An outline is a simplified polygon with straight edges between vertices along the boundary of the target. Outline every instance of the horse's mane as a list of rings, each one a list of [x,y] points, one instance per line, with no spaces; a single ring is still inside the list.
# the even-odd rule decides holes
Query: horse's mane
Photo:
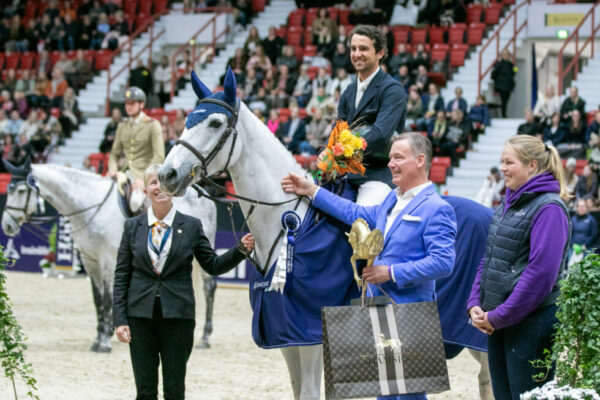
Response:
[[[69,180],[78,181],[88,181],[86,182],[95,181],[107,181],[108,179],[104,177],[99,174],[60,165],[56,164],[33,164],[32,168],[39,168],[48,169],[64,176]]]

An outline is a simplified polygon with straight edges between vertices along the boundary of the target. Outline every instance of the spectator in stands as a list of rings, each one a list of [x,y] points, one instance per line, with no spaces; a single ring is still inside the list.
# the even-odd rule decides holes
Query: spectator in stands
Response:
[[[324,26],[319,33],[316,38],[315,44],[317,47],[317,51],[321,57],[328,58],[328,59],[332,57],[336,49],[336,44],[332,35],[328,27]]]
[[[317,52],[314,56],[307,58],[307,59],[310,64],[310,66],[321,68],[325,68],[330,69],[331,67],[331,63],[329,59],[324,57],[321,53]]]
[[[458,0],[441,0],[440,21],[440,26],[449,26],[455,23],[466,22],[466,9],[462,1]]]
[[[70,87],[66,89],[66,90],[64,95],[61,100],[59,105],[60,113],[59,121],[62,127],[64,136],[70,138],[72,132],[78,129],[81,120],[82,114],[78,107],[78,102],[76,98],[74,89]]]
[[[245,31],[248,22],[252,16],[252,4],[250,0],[234,0],[234,14],[236,23],[240,24]]]
[[[160,103],[160,107],[164,107],[167,102],[169,102],[171,89],[171,84],[172,74],[169,60],[167,56],[163,55],[161,58],[161,62],[156,68],[155,66],[153,74],[154,76],[154,84],[155,86],[154,91],[158,96]]]
[[[486,103],[486,99],[484,95],[478,95],[475,103],[471,108],[469,112],[468,117],[469,121],[471,121],[472,127],[471,133],[473,136],[473,140],[476,141],[479,134],[483,133],[486,127],[491,125],[488,108]]]
[[[31,19],[27,22],[27,26],[25,32],[25,39],[24,39],[27,43],[27,51],[38,51],[38,45],[40,42],[43,43],[41,40],[41,31],[35,19]]]
[[[455,98],[449,101],[446,106],[446,111],[449,117],[453,110],[460,109],[463,113],[463,115],[467,113],[468,106],[466,100],[462,97],[463,93],[463,89],[459,86],[454,89]]]
[[[415,51],[413,55],[412,70],[413,74],[417,74],[419,66],[423,66],[428,69],[430,65],[430,55],[425,50],[425,46],[422,44],[418,44]]]
[[[314,19],[312,23],[312,43],[317,45],[324,28],[326,28],[327,35],[330,35],[335,45],[338,31],[336,22],[331,19],[328,10],[324,7],[320,7],[317,13],[317,18]]]
[[[144,65],[143,61],[141,58],[137,60],[136,68],[132,69],[130,73],[129,82],[129,86],[138,87],[148,95],[152,94],[154,89],[153,80],[151,72],[148,67]]]
[[[498,168],[495,166],[491,168],[490,173],[485,179],[476,197],[476,201],[487,207],[493,207],[494,203],[499,203],[502,198],[502,192],[505,188],[505,185],[503,177]]]
[[[418,121],[419,131],[426,131],[429,123],[433,121],[438,111],[445,111],[445,105],[444,100],[439,93],[438,86],[434,83],[430,83],[428,87],[428,94],[423,95],[422,97],[424,109],[424,113],[423,118]]]
[[[575,173],[576,169],[576,159],[572,157],[569,157],[566,163],[564,172],[565,176],[565,183],[567,187],[570,198],[575,198],[575,189],[578,182],[579,176]],[[573,203],[570,199],[568,203]]]
[[[580,245],[584,251],[592,250],[596,242],[598,231],[598,227],[596,219],[590,214],[588,206],[585,199],[578,199],[576,203],[576,209],[575,207],[576,214],[571,218],[572,230],[571,247],[573,250],[573,245]]]
[[[273,88],[267,97],[267,109],[272,109],[287,108],[290,98],[287,93],[278,87]]]
[[[276,134],[280,126],[279,114],[278,113],[277,109],[273,108],[272,108],[269,113],[269,117],[266,124],[269,130],[274,134]]]
[[[427,67],[423,65],[419,65],[417,74],[415,78],[415,83],[420,91],[422,92],[426,90],[426,88],[429,88],[430,82]]]
[[[36,152],[41,153],[37,155],[45,161],[48,153],[52,152],[58,145],[64,144],[64,137],[62,127],[59,121],[50,113],[43,109],[40,109],[38,113],[38,119],[40,123],[40,133],[41,131],[40,143],[36,144],[37,137],[35,136],[30,140]]]
[[[415,85],[409,89],[409,97],[407,103],[407,116],[405,128],[405,131],[408,131],[409,126],[412,130],[412,126],[415,125],[415,129],[418,120],[422,117],[423,113],[423,103],[421,98]],[[407,66],[403,66],[400,68],[407,68]]]
[[[92,23],[92,21],[89,15],[82,15],[81,20],[79,28],[78,43],[77,47],[83,49],[93,49],[93,45],[96,44],[91,42],[93,38],[96,33],[96,29]]]
[[[72,66],[72,61],[68,59],[66,51],[62,50],[59,54],[59,58],[56,62],[53,67],[53,69],[57,69],[61,70],[64,75]]]
[[[23,122],[19,113],[15,110],[14,110],[10,112],[10,119],[6,125],[5,130],[4,132],[11,135],[15,136],[19,134],[20,133],[20,129]]]
[[[254,70],[258,78],[262,79],[269,70],[271,70],[272,66],[270,59],[265,54],[261,45],[257,45],[253,55],[249,59],[246,66],[246,71]]]
[[[295,154],[299,153],[299,144],[306,139],[306,128],[305,123],[299,116],[299,111],[297,107],[290,107],[290,117],[287,122],[284,123],[281,128],[279,139],[289,151]]]
[[[274,26],[270,26],[268,31],[268,35],[261,43],[262,46],[265,53],[269,58],[271,64],[275,64],[277,60],[282,53],[282,48],[284,45],[284,40],[276,34],[276,29]]]
[[[43,50],[39,53],[39,57],[37,66],[37,70],[38,74],[42,72],[47,76],[51,74],[52,69],[52,65],[49,58],[49,53],[47,50]]]
[[[394,48],[395,38],[391,30],[390,30],[388,25],[384,23],[379,23],[378,28],[386,37],[387,43],[387,54],[388,56],[392,54],[393,54]],[[382,64],[387,68],[387,63]]]
[[[406,46],[403,42],[398,45],[398,53],[389,58],[387,64],[390,71],[398,71],[399,66],[405,65],[409,68],[411,68],[413,63],[413,59],[411,54],[406,51]]]
[[[11,97],[11,93],[7,90],[3,90],[0,94],[0,99],[1,109],[6,112],[9,113],[15,108],[14,103]]]
[[[234,73],[236,77],[236,81],[239,83],[243,83],[245,76],[245,68],[247,61],[247,57],[245,56],[243,48],[239,47],[235,51],[234,55],[228,60],[228,65]],[[224,80],[224,74],[223,77]]]
[[[548,145],[552,145],[556,147],[564,141],[567,133],[561,121],[560,114],[556,113],[552,116],[551,125],[544,128],[543,141]]]
[[[76,46],[76,43],[79,31],[77,22],[76,22],[69,12],[64,15],[63,31],[60,35],[59,40],[59,48],[62,46],[63,49],[67,48],[69,50],[75,50]]]
[[[312,82],[308,73],[308,66],[303,63],[300,67],[300,74],[297,79],[296,84],[294,88],[293,95],[297,101],[300,107],[304,107],[308,102],[312,95]]]
[[[375,0],[352,0],[350,7],[351,12],[348,16],[348,21],[353,25],[363,24],[370,25],[375,25],[381,20],[382,16],[381,10],[375,7]]]
[[[538,99],[533,111],[534,115],[539,123],[543,126],[550,125],[552,116],[555,113],[560,113],[560,102],[558,97],[555,92],[554,86],[552,84],[548,84],[545,89],[544,96]]]
[[[286,65],[283,64],[278,67],[278,72],[276,78],[276,87],[283,91],[288,95],[292,95],[296,80],[294,76],[290,74],[289,69]]]
[[[349,52],[346,46],[342,43],[337,42],[336,46],[336,50],[332,57],[331,62],[332,69],[335,71],[340,68],[344,69],[348,72],[353,72],[353,67],[351,63],[350,58]]]
[[[446,115],[443,109],[437,111],[435,119],[430,122],[427,129],[428,137],[432,144],[434,155],[438,155],[441,148],[442,144],[445,140],[446,134],[448,130],[448,123]]]
[[[577,109],[571,110],[571,117],[570,122],[567,126],[567,131],[564,142],[569,143],[579,143],[584,147],[586,143],[585,141],[587,128],[585,122],[580,113]]]
[[[312,81],[312,89],[313,97],[319,88],[321,87],[325,89],[325,93],[331,92],[331,88],[332,82],[331,78],[326,69],[322,67],[323,68],[319,68],[317,77]]]
[[[14,109],[18,111],[21,116],[24,117],[28,115],[29,109],[28,103],[26,98],[24,92],[20,91],[15,91],[13,96],[14,100],[13,101],[13,105]]]
[[[250,97],[256,94],[257,89],[261,84],[258,78],[254,69],[249,69],[244,80],[243,90],[246,96]]]
[[[168,154],[175,144],[175,140],[174,131],[169,119],[168,115],[164,114],[161,119],[161,127],[163,139],[165,147],[165,158],[167,154]]]
[[[261,84],[263,88],[270,92],[271,91],[275,88],[277,87],[277,78],[276,74],[273,70],[272,68],[265,71],[267,72],[265,73]]]
[[[512,61],[511,56],[508,50],[504,50],[502,53],[501,59],[495,63],[492,71],[491,78],[494,82],[494,90],[500,95],[501,101],[501,108],[502,118],[506,118],[507,114],[506,112],[509,99],[512,92],[514,90],[515,84],[514,78],[516,69]]]
[[[18,78],[15,84],[15,91],[19,91],[24,93],[26,97],[31,95],[35,89],[35,80],[31,77],[30,70],[26,69],[22,71],[21,78]]]
[[[190,14],[194,13],[195,9],[194,10],[194,5],[192,0],[183,0],[183,6],[182,13],[185,14]]]
[[[175,119],[173,123],[173,126],[175,137],[179,138],[183,132],[185,128],[186,114],[185,110],[181,109],[177,109],[175,113]]]
[[[580,115],[585,115],[585,100],[581,99],[578,95],[578,88],[573,85],[570,89],[569,96],[563,103],[560,110],[561,118],[566,122],[570,122],[571,116],[572,111],[576,109],[579,111]]]
[[[115,21],[111,28],[113,31],[117,32],[120,37],[123,36],[127,39],[129,34],[130,34],[128,21],[127,23],[124,18],[123,10],[119,10],[114,13]],[[120,45],[122,40],[119,40]]]
[[[53,17],[51,26],[47,36],[45,36],[46,38],[47,47],[53,50],[61,50],[61,51],[65,49],[65,33],[63,23],[61,18],[58,16],[54,18]]]
[[[28,143],[37,133],[40,128],[40,124],[38,120],[38,112],[35,110],[31,110],[25,121],[21,124],[20,128],[19,135],[24,135]]]
[[[6,113],[4,110],[0,109],[0,135],[3,135],[6,131],[6,127],[9,121]]]
[[[529,109],[525,109],[525,122],[518,127],[517,134],[524,134],[532,136],[542,137],[543,130],[536,121],[532,111]]]
[[[104,131],[104,137],[99,147],[99,151],[102,153],[108,153],[110,152],[115,138],[118,125],[122,120],[122,115],[121,111],[118,107],[114,107],[111,112],[111,118]]]
[[[16,83],[17,81],[16,72],[14,69],[10,69],[7,71],[7,75],[3,82],[3,88],[7,90],[12,93],[15,89]]]
[[[5,48],[7,52],[22,52],[27,51],[27,43],[25,34],[25,30],[21,22],[21,18],[17,13],[11,18],[10,28],[7,39],[8,39],[5,43]]]
[[[73,61],[70,68],[66,72],[67,81],[71,83],[75,90],[77,91],[84,88],[87,83],[93,79],[93,71],[91,63],[85,59],[84,51],[80,49],[76,53],[76,57]]]
[[[316,92],[314,92],[313,96],[309,102],[306,107],[307,113],[312,116],[317,109],[321,110],[323,113],[325,107],[329,106],[333,106],[333,101],[332,97],[328,95],[324,87],[321,86],[317,88]]]
[[[582,199],[586,199],[591,198],[595,201],[598,197],[598,177],[596,173],[592,171],[592,169],[589,164],[584,167],[582,174],[579,179],[575,189],[575,193],[577,200]]]
[[[257,109],[261,111],[261,115],[265,115],[269,111],[268,104],[267,106],[268,101],[266,91],[264,87],[260,87],[257,92],[257,94],[251,97],[248,103],[248,108],[253,111]]]
[[[19,145],[15,141],[15,136],[9,134],[3,135],[2,158],[14,165],[20,165],[20,149]]]
[[[276,66],[284,65],[288,68],[291,75],[295,77],[297,75],[298,71],[299,64],[297,59],[294,53],[294,46],[283,46],[282,49],[281,56],[278,57],[276,61]]]
[[[340,43],[343,44],[346,49],[347,49],[349,45],[348,38],[348,34],[346,26],[340,24],[337,30],[337,36],[336,43]]]
[[[325,118],[323,113],[323,109],[316,109],[312,116],[312,118],[307,128],[307,132],[306,137],[308,142],[313,150],[313,154],[317,154],[322,148],[325,145],[331,131],[331,120]]]
[[[398,71],[393,77],[397,80],[402,84],[407,92],[412,85],[412,82],[410,73],[409,69],[407,65],[402,65],[398,68],[397,72]]]
[[[458,157],[459,153],[463,153],[467,150],[469,145],[470,125],[469,121],[464,118],[464,113],[459,109],[455,109],[451,112],[450,121],[444,142],[442,144],[442,151],[452,159],[452,166],[458,166]]]
[[[52,76],[52,80],[48,82],[45,89],[44,94],[49,100],[53,108],[54,107],[59,107],[61,99],[68,87],[68,83],[64,77],[63,72],[59,69],[53,69]]]
[[[329,90],[328,95],[333,96],[333,92],[337,89],[340,93],[344,92],[349,85],[353,82],[352,77],[348,76],[347,71],[343,68],[338,68],[336,71],[336,77],[332,81]]]
[[[44,12],[45,15],[48,15],[51,20],[53,20],[58,17],[60,17],[60,10],[58,6],[58,4],[56,0],[50,0]]]
[[[245,42],[244,46],[244,50],[245,52],[248,56],[255,52],[257,46],[261,45],[261,40],[259,36],[258,30],[256,27],[252,26],[249,31],[248,36]]]
[[[83,16],[88,14],[92,7],[92,3],[91,0],[82,0],[77,8],[77,16],[80,18],[84,17]]]

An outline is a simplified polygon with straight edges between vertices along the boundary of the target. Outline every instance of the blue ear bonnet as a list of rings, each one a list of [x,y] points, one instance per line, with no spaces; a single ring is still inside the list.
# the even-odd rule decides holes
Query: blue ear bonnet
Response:
[[[203,121],[210,115],[216,113],[222,113],[226,115],[229,120],[233,115],[225,108],[216,104],[212,103],[200,103],[194,110],[188,114],[185,125],[187,129],[191,129],[194,126]],[[211,98],[225,102],[227,101],[223,92],[219,92],[209,97]]]

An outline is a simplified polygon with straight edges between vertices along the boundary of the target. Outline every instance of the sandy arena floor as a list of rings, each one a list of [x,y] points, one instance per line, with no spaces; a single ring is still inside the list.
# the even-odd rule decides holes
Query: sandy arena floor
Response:
[[[83,278],[69,279],[44,278],[39,274],[8,272],[8,290],[19,322],[28,338],[26,358],[33,366],[41,400],[118,400],[135,398],[134,382],[129,359],[128,347],[113,338],[113,350],[111,354],[90,353],[89,348],[95,335],[95,317],[89,280]],[[251,311],[249,306],[247,290],[218,289],[215,304],[214,332],[211,338],[212,347],[207,350],[194,350],[188,363],[187,399],[236,400],[293,400],[286,366],[279,350],[260,350],[253,342],[250,335]],[[456,358],[448,362],[452,391],[428,397],[433,400],[450,399],[479,399],[477,381],[478,365],[465,350]],[[11,383],[0,372],[0,400],[14,399]],[[196,326],[196,339],[201,338],[202,322]],[[18,381],[19,399],[25,399],[23,387]],[[203,304],[198,304],[199,321],[203,321]]]

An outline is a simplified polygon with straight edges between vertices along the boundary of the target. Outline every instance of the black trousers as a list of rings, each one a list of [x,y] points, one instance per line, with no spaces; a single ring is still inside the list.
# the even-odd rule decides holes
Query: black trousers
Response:
[[[512,326],[497,330],[488,338],[488,357],[494,395],[496,400],[519,400],[521,394],[540,386],[553,379],[555,366],[554,362],[544,380],[534,380],[533,376],[541,372],[545,372],[546,368],[535,368],[530,361],[544,360],[544,349],[551,350],[553,345],[553,337],[556,330],[555,325],[558,321],[555,315],[557,310],[557,305],[551,305],[535,311],[520,322]]]
[[[131,334],[130,352],[137,393],[136,400],[157,400],[158,394],[158,371],[159,363],[162,362],[163,390],[165,400],[179,400],[185,398],[185,385],[186,365],[193,347],[193,336],[195,325],[195,320],[189,319],[168,319],[162,317],[160,299],[158,296],[155,301],[152,319],[144,318],[128,317],[129,326]]]
[[[502,118],[506,118],[507,112],[506,112],[509,99],[511,95],[511,92],[499,91],[498,94],[500,95],[501,101],[501,106]]]

